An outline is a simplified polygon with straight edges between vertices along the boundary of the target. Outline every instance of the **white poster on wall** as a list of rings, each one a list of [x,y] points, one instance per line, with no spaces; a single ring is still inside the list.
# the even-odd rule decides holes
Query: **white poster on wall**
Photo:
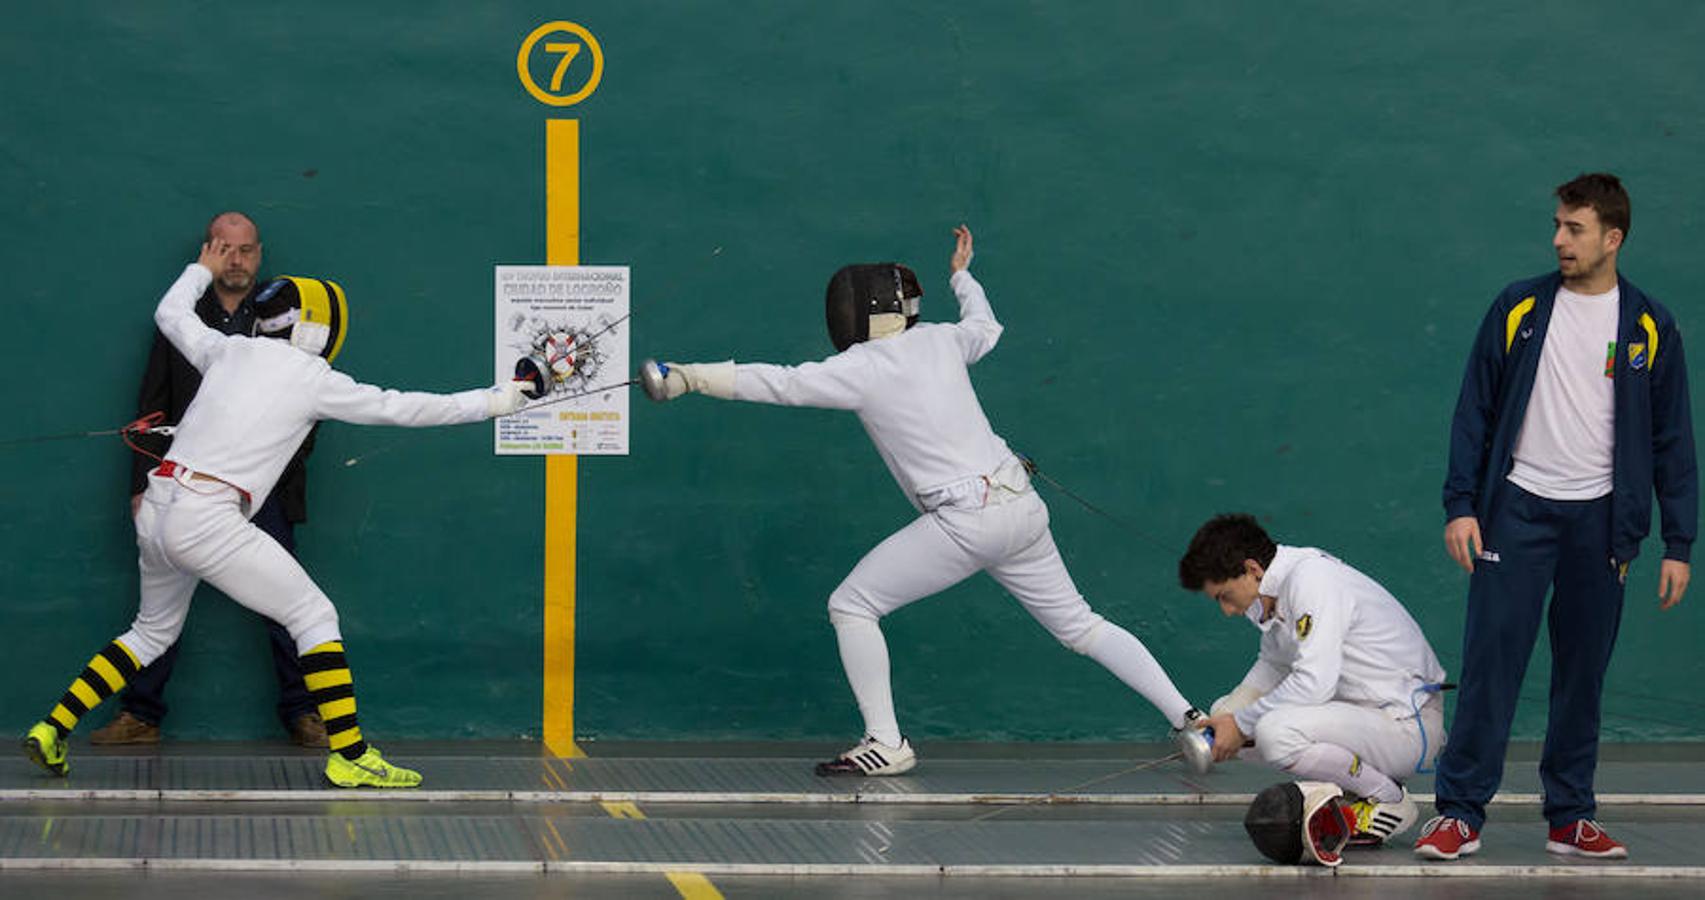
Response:
[[[495,377],[500,380],[513,379],[520,371],[544,373],[537,383],[546,391],[516,414],[494,420],[494,449],[498,455],[627,455],[629,444],[629,334],[630,294],[629,269],[624,266],[502,266],[495,266]]]

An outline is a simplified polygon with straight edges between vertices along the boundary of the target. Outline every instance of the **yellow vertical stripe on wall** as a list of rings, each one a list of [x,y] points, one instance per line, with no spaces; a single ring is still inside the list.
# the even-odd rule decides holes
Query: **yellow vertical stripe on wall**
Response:
[[[574,742],[573,711],[574,700],[577,494],[577,456],[548,454],[545,459],[545,477],[543,739],[546,749],[558,757],[576,757],[585,755]],[[579,261],[579,121],[571,119],[546,120],[546,263],[550,265],[577,265]]]

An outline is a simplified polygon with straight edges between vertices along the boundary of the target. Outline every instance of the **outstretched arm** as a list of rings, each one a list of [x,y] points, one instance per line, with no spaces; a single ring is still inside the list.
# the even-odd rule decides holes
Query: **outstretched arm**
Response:
[[[521,409],[526,401],[520,381],[500,382],[492,387],[447,394],[395,391],[357,382],[344,373],[328,369],[317,387],[316,416],[357,424],[423,427],[468,423],[511,414]]]
[[[771,404],[839,409],[858,409],[862,401],[868,376],[860,377],[864,369],[843,353],[824,361],[792,366],[782,366],[755,363],[737,364],[732,361],[696,364],[647,362],[642,368],[641,382],[653,400],[670,400],[687,393],[700,393],[713,397]]]

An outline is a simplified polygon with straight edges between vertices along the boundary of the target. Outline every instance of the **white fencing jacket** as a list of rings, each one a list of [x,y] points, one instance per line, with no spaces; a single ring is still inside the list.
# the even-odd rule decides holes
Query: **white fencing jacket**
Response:
[[[784,405],[854,410],[889,470],[914,506],[919,506],[919,495],[975,478],[992,475],[1013,455],[1003,440],[993,432],[971,384],[968,367],[993,349],[1002,332],[981,286],[966,269],[955,272],[949,281],[961,308],[957,323],[920,323],[893,337],[862,342],[822,361],[794,366],[743,364],[736,366],[735,399]]]
[[[488,417],[486,390],[477,389],[451,394],[400,392],[361,384],[284,340],[221,334],[201,321],[193,306],[212,281],[211,271],[192,262],[161,299],[154,316],[160,330],[204,378],[176,430],[169,457],[185,468],[217,477],[251,495],[250,511],[259,509],[315,420],[332,419],[359,424],[426,426],[474,422]]]
[[[1277,598],[1273,624],[1264,631],[1257,660],[1240,685],[1262,693],[1261,698],[1233,714],[1243,734],[1252,736],[1256,723],[1267,712],[1280,707],[1346,701],[1384,709],[1395,718],[1413,716],[1412,695],[1418,685],[1441,682],[1446,675],[1417,623],[1391,594],[1372,579],[1320,549],[1280,546],[1259,587],[1260,594]]]

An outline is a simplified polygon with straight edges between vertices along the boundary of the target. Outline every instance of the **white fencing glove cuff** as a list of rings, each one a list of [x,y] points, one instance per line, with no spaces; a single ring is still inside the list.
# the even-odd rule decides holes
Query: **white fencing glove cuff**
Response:
[[[523,391],[528,382],[510,380],[496,384],[486,391],[487,412],[489,417],[501,417],[513,414],[523,408],[528,401]]]
[[[1213,716],[1224,714],[1234,714],[1259,700],[1266,693],[1253,686],[1240,685],[1229,694],[1216,700],[1210,708],[1209,714]]]
[[[725,362],[694,364],[667,364],[669,372],[665,382],[670,397],[676,396],[673,384],[678,374],[684,380],[686,391],[701,393],[721,399],[734,399],[734,388],[736,373],[736,364],[730,360]]]

